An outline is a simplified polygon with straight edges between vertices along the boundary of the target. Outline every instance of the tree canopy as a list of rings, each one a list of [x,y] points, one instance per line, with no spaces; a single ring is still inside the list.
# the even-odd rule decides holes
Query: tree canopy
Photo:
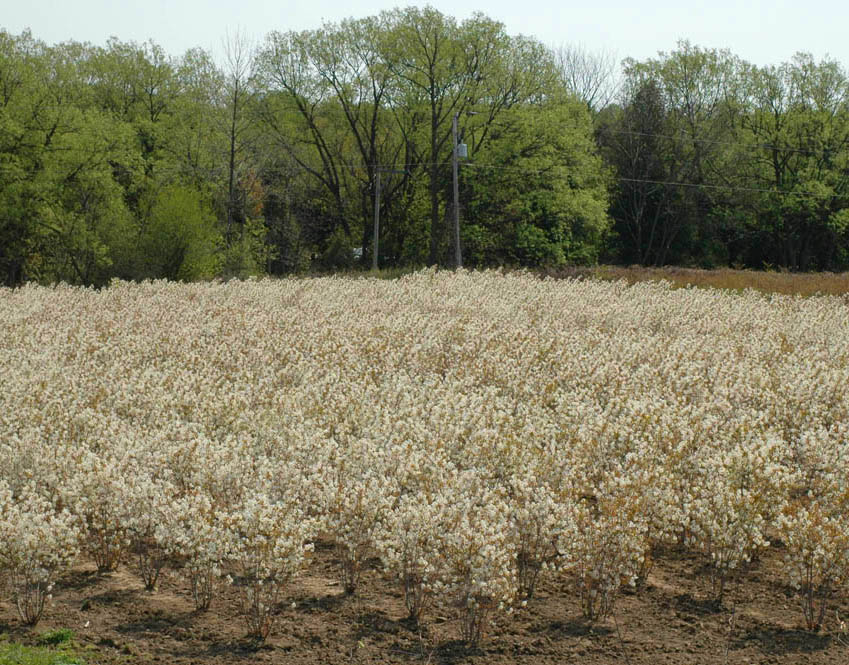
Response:
[[[174,57],[151,41],[47,45],[28,32],[16,35],[0,30],[0,282],[11,286],[30,280],[100,285],[115,277],[188,279],[372,265],[374,204],[380,205],[379,266],[453,265],[452,123],[470,154],[459,166],[460,242],[466,266],[548,266],[603,261],[644,264],[731,265],[812,270],[849,268],[849,79],[841,64],[799,53],[786,63],[757,68],[728,52],[682,43],[645,61],[625,60],[618,79],[609,55],[574,46],[551,48],[527,37],[508,35],[503,24],[479,13],[461,22],[432,8],[407,7],[300,31],[272,31],[257,45],[238,34],[226,37],[223,63],[199,48]]]

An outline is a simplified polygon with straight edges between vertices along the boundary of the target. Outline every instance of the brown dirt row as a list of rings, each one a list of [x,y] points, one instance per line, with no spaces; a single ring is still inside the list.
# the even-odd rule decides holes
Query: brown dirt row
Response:
[[[664,663],[695,665],[745,663],[796,664],[800,663],[849,664],[849,637],[838,633],[835,616],[849,617],[849,596],[835,597],[824,632],[813,634],[803,630],[799,600],[781,581],[778,566],[780,552],[774,549],[745,572],[740,583],[733,585],[721,607],[710,601],[702,558],[672,550],[659,557],[644,589],[623,591],[617,600],[615,617],[593,625],[585,623],[569,580],[545,579],[536,597],[512,616],[498,616],[480,649],[470,652],[457,640],[457,622],[450,609],[433,610],[420,629],[407,624],[400,588],[385,578],[376,565],[366,572],[356,595],[345,596],[336,580],[336,565],[331,548],[319,548],[308,569],[291,584],[278,608],[274,629],[267,642],[258,648],[245,639],[245,628],[236,611],[235,592],[225,588],[207,613],[194,612],[188,587],[178,575],[167,575],[156,592],[148,593],[127,566],[108,574],[96,574],[93,565],[80,565],[64,577],[42,622],[32,631],[21,625],[10,602],[0,603],[0,631],[12,640],[33,643],[47,629],[71,628],[86,663],[122,664],[126,663],[199,664],[297,663],[303,665],[362,663],[389,665],[476,663],[480,665],[579,663],[591,665]]]

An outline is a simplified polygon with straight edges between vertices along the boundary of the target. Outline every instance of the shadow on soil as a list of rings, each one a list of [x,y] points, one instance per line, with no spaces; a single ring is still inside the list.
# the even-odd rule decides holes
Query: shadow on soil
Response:
[[[423,662],[432,665],[455,665],[468,662],[469,657],[486,655],[482,649],[475,647],[470,647],[460,640],[453,640],[436,645],[421,645],[412,650],[408,648],[403,648],[396,644],[390,649],[391,653],[401,656],[410,663]]]
[[[782,655],[790,653],[813,653],[825,650],[832,644],[832,636],[813,633],[799,629],[763,628],[749,631],[740,638],[732,643],[734,648],[746,648],[755,645],[765,653],[773,655]]]
[[[228,642],[212,642],[206,650],[209,655],[223,655],[232,657],[253,658],[257,653],[274,651],[274,646],[245,638],[246,639]]]
[[[343,594],[334,595],[303,597],[296,598],[296,606],[299,611],[307,613],[324,612],[336,610],[346,603],[348,597]]]
[[[169,634],[179,629],[189,627],[196,612],[192,612],[172,614],[159,611],[146,613],[137,620],[114,626],[117,632],[130,635],[136,634],[155,633]]]
[[[582,618],[575,618],[565,621],[556,620],[546,624],[538,625],[531,629],[534,632],[544,632],[555,634],[559,637],[565,637],[569,638],[595,636],[606,636],[614,632],[612,628],[594,623],[588,621]]]
[[[359,615],[357,619],[357,630],[355,634],[357,639],[370,635],[376,632],[397,635],[403,631],[405,632],[415,627],[410,625],[409,621],[401,621],[390,619],[383,611],[377,610],[372,610]]]
[[[119,590],[110,590],[90,596],[83,602],[88,604],[89,606],[93,604],[105,605],[122,604],[132,604],[138,596],[138,592],[133,589],[123,589]]]
[[[103,578],[103,574],[93,570],[91,571],[72,571],[62,576],[61,581],[61,588],[78,591],[91,586],[95,584]]]
[[[679,612],[700,616],[706,616],[720,613],[725,610],[721,601],[714,599],[702,599],[693,597],[691,594],[685,593],[674,597],[671,606]]]
[[[484,653],[481,649],[474,647],[470,647],[464,642],[460,640],[450,640],[437,645],[433,652],[433,662],[439,665],[454,665],[466,661],[469,657],[483,654]]]
[[[194,661],[204,662],[205,658],[220,657],[227,662],[244,662],[255,663],[259,653],[270,653],[276,649],[273,645],[248,638],[233,640],[212,640],[197,644],[184,644],[177,648],[170,651],[171,656],[184,658]]]

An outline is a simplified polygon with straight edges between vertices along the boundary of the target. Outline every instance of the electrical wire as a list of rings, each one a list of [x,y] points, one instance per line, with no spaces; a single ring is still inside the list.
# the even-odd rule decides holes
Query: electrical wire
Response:
[[[657,185],[671,187],[684,187],[689,188],[772,194],[780,196],[819,196],[820,193],[807,190],[800,190],[784,191],[772,188],[702,183],[695,183],[679,181],[671,181],[617,176],[613,179],[623,182]],[[530,169],[520,166],[509,166],[468,162],[461,162],[462,167],[495,171],[511,172],[519,174],[538,175],[549,173],[559,165],[555,165],[544,169]],[[399,167],[391,167],[382,165],[378,168],[390,168],[408,171],[413,170],[417,167],[428,167],[432,166],[449,167],[452,162],[412,162]],[[343,164],[336,164],[336,168],[366,172],[375,167],[371,165]]]
[[[817,192],[799,190],[785,191],[768,188],[762,188],[734,185],[726,185],[699,183],[692,183],[676,181],[668,181],[648,179],[632,178],[618,176],[614,179],[625,182],[694,188],[733,191],[739,191],[774,194],[782,196],[801,195],[818,196]],[[492,170],[511,171],[538,175],[550,172],[552,168],[531,170],[518,167],[465,163],[464,167],[486,168]]]
[[[766,150],[771,151],[775,150],[785,153],[792,153],[808,155],[819,155],[828,150],[834,150],[834,148],[824,148],[817,150],[813,149],[784,147],[766,143],[747,144],[736,141],[730,141],[696,138],[685,134],[675,135],[625,130],[601,129],[600,133],[608,133],[678,141],[710,145],[729,146],[752,150]],[[840,142],[842,147],[849,144],[849,133],[846,139]]]

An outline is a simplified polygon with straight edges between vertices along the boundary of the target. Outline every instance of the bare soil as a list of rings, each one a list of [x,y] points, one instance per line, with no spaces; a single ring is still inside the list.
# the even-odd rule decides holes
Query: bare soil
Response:
[[[499,615],[480,648],[471,652],[459,642],[457,621],[450,609],[434,609],[419,628],[407,623],[401,589],[379,571],[377,560],[364,574],[357,594],[343,595],[332,548],[319,546],[309,568],[291,584],[277,610],[275,624],[269,639],[260,646],[247,640],[233,590],[225,587],[208,612],[194,612],[189,588],[176,573],[166,577],[155,592],[146,592],[129,565],[107,574],[98,574],[92,565],[80,565],[64,577],[40,624],[31,631],[21,624],[10,602],[0,603],[0,632],[19,642],[34,643],[43,631],[70,627],[86,663],[231,664],[266,663],[331,664],[354,663],[441,664],[472,663],[480,665],[578,663],[594,665],[627,664],[823,663],[849,664],[849,635],[839,635],[835,616],[849,617],[849,599],[845,592],[832,600],[825,629],[815,634],[804,630],[798,597],[782,583],[777,564],[781,553],[775,548],[743,573],[740,583],[732,584],[721,606],[710,600],[703,558],[671,550],[660,555],[643,589],[623,591],[617,599],[615,617],[591,625],[583,620],[574,590],[566,579],[544,579],[536,596],[512,616]]]

